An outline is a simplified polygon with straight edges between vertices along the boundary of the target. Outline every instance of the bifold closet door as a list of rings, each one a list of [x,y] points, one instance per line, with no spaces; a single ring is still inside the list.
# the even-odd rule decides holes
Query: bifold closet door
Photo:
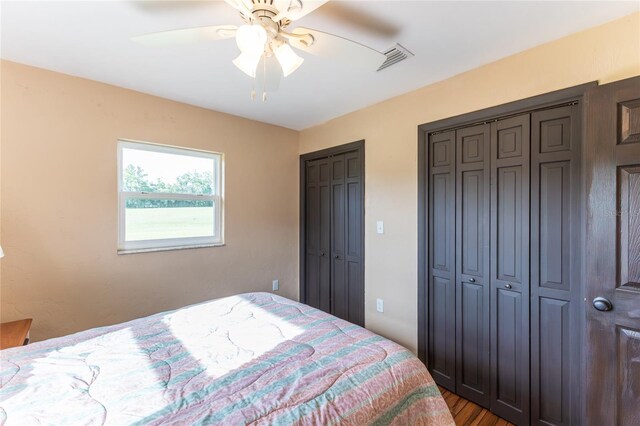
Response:
[[[359,325],[364,326],[364,281],[361,275],[362,266],[361,229],[361,211],[362,207],[361,198],[361,161],[357,152],[352,152],[334,156],[330,158],[331,170],[331,292],[331,313],[338,317]]]
[[[306,304],[330,313],[331,307],[330,240],[331,230],[331,164],[328,158],[318,160],[308,161],[306,165],[306,204],[305,208],[306,220],[306,278],[305,282],[306,288]]]
[[[456,321],[456,393],[483,406],[490,406],[490,308],[489,260],[490,196],[490,125],[486,124],[462,129],[456,131]]]
[[[582,143],[581,100],[577,100],[471,126],[429,134],[427,176],[428,187],[427,294],[427,367],[438,384],[516,424],[570,425],[582,422],[581,349],[583,343],[584,319],[581,315],[582,256],[585,213],[582,204]],[[639,174],[640,166],[625,158],[617,173],[621,183],[610,192],[617,191],[619,214],[624,215],[640,185],[633,186],[633,173]],[[640,102],[633,100],[618,104],[619,126],[633,127],[633,112],[640,111]],[[631,227],[621,215],[617,226],[623,230]],[[628,246],[626,237],[620,237],[617,248]],[[602,300],[591,313],[606,309]],[[627,256],[619,264],[625,274]]]
[[[429,314],[428,351],[428,362],[429,370],[437,383],[454,392],[456,391],[456,338],[455,237],[455,197],[456,193],[455,182],[455,130],[431,135],[429,142],[430,175],[429,202],[430,207],[429,214],[429,261],[428,310]]]
[[[581,416],[577,396],[580,391],[579,350],[582,330],[578,309],[579,299],[582,210],[580,202],[581,173],[579,105],[570,105],[532,113],[531,124],[531,334],[531,415],[533,424],[569,425]]]
[[[514,423],[525,424],[529,422],[529,250],[530,116],[528,114],[498,121],[491,124],[491,274],[491,365],[492,393],[491,410],[498,415]]]
[[[364,149],[360,147],[343,152],[338,146],[336,153],[327,153],[324,157],[308,159],[304,163],[304,255],[303,290],[305,303],[358,325],[364,326],[364,287],[363,264],[364,260],[363,227],[364,198],[363,161]]]

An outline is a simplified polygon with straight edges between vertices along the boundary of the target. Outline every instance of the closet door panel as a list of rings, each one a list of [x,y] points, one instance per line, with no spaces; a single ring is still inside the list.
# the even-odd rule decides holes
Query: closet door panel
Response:
[[[331,301],[332,308],[331,313],[336,316],[343,319],[348,319],[348,289],[346,277],[347,267],[345,252],[347,240],[346,217],[346,196],[345,173],[345,164],[344,155],[331,157],[332,176],[331,185],[331,201],[332,205],[331,212],[331,273],[332,277],[331,284]]]
[[[364,280],[362,276],[362,225],[361,216],[362,202],[362,183],[361,160],[357,152],[345,153],[345,160],[346,174],[345,178],[346,186],[346,234],[345,252],[348,313],[347,320],[358,325],[364,326]]]
[[[474,402],[488,406],[490,402],[490,365],[489,360],[490,344],[489,301],[490,293],[488,280],[489,274],[489,255],[488,251],[489,235],[489,183],[490,125],[480,125],[456,131],[456,323],[456,393]]]
[[[538,309],[538,323],[532,323],[532,328],[537,327],[539,335],[531,344],[535,349],[532,353],[532,363],[538,364],[536,370],[532,370],[532,393],[535,389],[532,407],[534,407],[534,420],[548,424],[569,424],[571,387],[570,383],[570,335],[571,331],[570,316],[570,302],[551,298],[542,297],[535,304]]]
[[[433,207],[433,226],[434,230],[432,246],[433,246],[433,269],[445,273],[450,273],[452,268],[451,243],[450,245],[451,234],[450,230],[452,222],[450,215],[453,213],[450,208],[451,193],[453,188],[453,177],[451,173],[433,174],[433,182],[432,197],[435,204]]]
[[[305,279],[307,303],[311,306],[327,311],[331,308],[328,303],[330,292],[330,279],[328,257],[329,241],[330,235],[329,216],[330,200],[328,196],[329,190],[329,163],[327,159],[322,159],[306,162],[306,204],[305,208],[306,222],[306,258]]]
[[[324,163],[321,166],[321,178],[319,190],[319,221],[320,225],[319,236],[320,247],[319,266],[319,293],[320,309],[326,312],[331,312],[331,262],[330,258],[331,236],[331,201],[329,171],[330,166],[328,161],[324,159]]]
[[[455,330],[451,320],[451,310],[447,307],[454,305],[455,300],[452,300],[450,289],[451,285],[449,280],[434,276],[432,290],[433,299],[441,303],[434,303],[432,307],[432,325],[431,342],[434,348],[431,353],[430,368],[441,380],[448,381],[453,381],[455,375],[454,350],[449,353],[446,351],[452,346],[451,343],[455,343],[451,333]],[[451,389],[455,389],[454,385]]]
[[[500,416],[514,423],[523,424],[529,422],[529,208],[530,116],[526,114],[492,123],[491,128],[491,318],[491,366],[492,394],[491,409]]]
[[[459,273],[480,278],[484,278],[485,240],[485,228],[484,219],[487,213],[484,204],[484,199],[485,173],[483,169],[476,171],[461,171],[461,191],[459,208],[461,211],[461,222],[460,227],[461,237],[461,269]]]
[[[580,281],[580,242],[582,209],[580,203],[580,124],[578,118],[578,105],[572,105],[532,113],[531,168],[531,345],[531,378],[532,422],[553,425],[568,425],[579,417],[580,407],[575,402],[581,389],[578,364],[580,356],[578,349],[581,344],[578,310]]]
[[[477,401],[485,394],[488,383],[488,378],[485,374],[485,364],[488,364],[488,355],[483,349],[484,344],[488,342],[488,336],[483,326],[486,307],[485,299],[483,293],[483,286],[470,283],[462,283],[460,290],[460,300],[459,305],[461,309],[459,328],[462,332],[457,336],[461,350],[458,355],[460,363],[457,376],[459,381],[458,394]]]
[[[523,209],[527,207],[523,203],[522,185],[523,187],[522,165],[518,166],[497,168],[497,193],[495,202],[497,206],[496,230],[497,234],[496,266],[497,280],[513,286],[522,282],[523,263],[529,260],[523,257],[523,251],[528,251],[528,247],[523,247],[522,241],[523,231],[523,217],[529,213]]]
[[[547,288],[555,288],[561,290],[569,290],[570,286],[569,277],[568,258],[570,254],[570,227],[569,223],[570,205],[570,161],[565,161],[544,163],[539,165],[538,187],[539,209],[536,213],[539,218],[538,230],[539,254],[539,286]]]
[[[320,289],[319,274],[320,252],[319,234],[320,230],[319,211],[319,163],[316,161],[306,163],[306,204],[305,208],[306,220],[307,225],[305,238],[306,244],[306,267],[305,271],[306,277],[306,303],[319,309],[320,305],[319,287]]]
[[[437,383],[452,391],[456,389],[456,298],[455,271],[455,160],[455,131],[431,135],[430,140],[430,161],[429,170],[430,178],[429,197],[431,207],[429,221],[429,266],[428,306],[429,314],[428,351],[428,368]]]
[[[512,407],[523,407],[523,398],[529,398],[522,390],[528,372],[523,365],[523,345],[521,341],[521,335],[524,324],[523,314],[523,295],[519,292],[498,288],[495,309],[499,320],[496,325],[495,344],[495,351],[494,355],[497,359],[495,372],[496,376],[495,390],[497,402]]]

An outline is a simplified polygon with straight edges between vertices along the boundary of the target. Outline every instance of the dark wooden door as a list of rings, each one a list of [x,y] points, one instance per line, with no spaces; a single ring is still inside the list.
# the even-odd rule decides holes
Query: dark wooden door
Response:
[[[562,425],[579,424],[581,383],[580,354],[581,336],[583,329],[580,313],[581,263],[583,212],[581,197],[581,127],[579,109],[581,105],[576,103],[556,108],[533,112],[531,118],[531,319],[531,418],[533,424]]]
[[[364,283],[361,275],[362,263],[361,236],[362,222],[361,183],[361,162],[357,151],[334,156],[330,158],[331,170],[331,268],[332,273],[331,288],[331,313],[350,322],[364,326]]]
[[[491,317],[491,365],[492,393],[491,410],[500,416],[514,423],[524,424],[529,422],[529,249],[530,115],[526,114],[492,123],[491,128]]]
[[[584,131],[585,91],[595,87],[595,82],[463,116],[420,126],[419,159],[419,226],[420,282],[426,284],[419,293],[419,353],[438,384],[484,406],[515,424],[569,425],[586,423],[584,403],[586,373],[583,362],[585,334],[585,263],[594,268],[596,254],[611,253],[612,248],[594,242],[591,262],[585,260]],[[607,195],[620,191],[612,205],[620,204],[617,216],[630,219],[617,222],[622,236],[608,242],[625,248],[619,258],[619,274],[628,278],[622,290],[640,292],[640,219],[633,215],[640,210],[640,103],[638,95],[624,95],[607,120],[623,141],[603,148],[616,162],[621,188],[608,186]],[[619,381],[624,389],[617,401],[638,401],[640,377],[638,368],[640,333],[637,323],[615,342],[625,354],[624,367],[632,371]],[[639,306],[629,314],[640,319],[640,301],[633,301]],[[616,232],[610,229],[601,231],[610,238]],[[598,418],[594,424],[616,424]],[[605,373],[615,378],[615,366]],[[601,358],[590,367],[595,371]],[[603,274],[593,274],[599,281]]]
[[[587,316],[586,349],[586,421],[593,425],[640,425],[640,77],[600,86],[587,92],[586,101],[587,116],[586,123],[586,189],[587,211],[586,251],[586,291],[585,298]]]
[[[456,307],[456,393],[483,406],[490,406],[490,302],[489,266],[490,190],[490,125],[486,124],[462,129],[456,131]]]
[[[363,268],[364,256],[363,223],[364,218],[363,143],[356,143],[302,156],[302,183],[304,190],[301,195],[302,203],[301,230],[303,237],[303,249],[304,255],[301,274],[301,298],[303,302],[356,324],[364,326],[364,281]]]
[[[431,207],[429,214],[429,270],[428,302],[429,306],[428,361],[429,370],[437,383],[454,392],[456,391],[456,311],[455,256],[455,198],[456,194],[455,181],[455,130],[431,135],[429,140],[430,160],[429,172],[430,176],[429,203]]]
[[[305,214],[306,218],[305,241],[305,285],[306,303],[312,306],[327,312],[331,312],[331,266],[330,262],[331,236],[331,163],[328,157],[306,162],[306,175]]]

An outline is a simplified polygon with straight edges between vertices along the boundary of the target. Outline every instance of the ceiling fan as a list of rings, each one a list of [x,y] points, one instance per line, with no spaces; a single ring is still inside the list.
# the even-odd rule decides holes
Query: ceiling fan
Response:
[[[292,23],[325,4],[329,0],[224,0],[238,10],[245,24],[240,26],[228,25],[208,26],[152,33],[133,37],[133,41],[150,46],[166,46],[189,43],[235,38],[241,54],[233,60],[233,64],[252,78],[259,76],[266,78],[269,73],[279,81],[281,74],[285,77],[294,72],[304,61],[291,47],[316,55],[343,62],[356,67],[375,71],[387,58],[384,54],[354,41],[321,31],[297,26],[292,32],[285,31]],[[266,99],[265,92],[262,100]]]

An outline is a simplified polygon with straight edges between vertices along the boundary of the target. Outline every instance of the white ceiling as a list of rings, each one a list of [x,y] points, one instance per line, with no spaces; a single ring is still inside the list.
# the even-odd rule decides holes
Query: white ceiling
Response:
[[[269,95],[267,103],[249,99],[253,81],[230,63],[238,52],[233,39],[196,45],[167,48],[147,48],[132,42],[129,37],[151,32],[195,26],[242,23],[236,11],[222,1],[124,1],[40,1],[2,1],[1,6],[1,58],[107,83],[211,109],[300,130],[538,45],[640,10],[640,2],[513,2],[349,1],[332,1],[294,24],[341,35],[383,51],[399,42],[416,56],[381,72],[365,72],[303,53],[305,62],[297,71],[282,81],[278,91]]]

